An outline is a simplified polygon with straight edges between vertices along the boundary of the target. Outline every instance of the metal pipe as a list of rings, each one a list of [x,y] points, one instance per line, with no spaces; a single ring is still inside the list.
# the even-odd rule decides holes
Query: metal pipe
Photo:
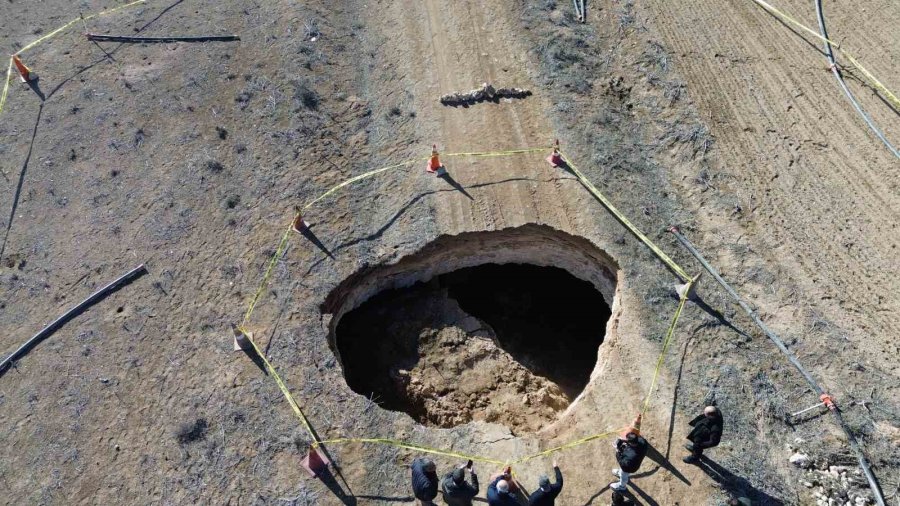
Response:
[[[708,262],[689,240],[681,234],[677,227],[672,226],[669,230],[678,240],[700,263],[747,313],[767,336],[779,349],[803,376],[815,392],[820,396],[826,394],[813,377],[800,363],[794,354],[789,351],[781,339],[763,323],[757,314],[732,288]],[[842,416],[840,410],[835,407],[829,410],[834,416],[837,422],[847,436],[849,445],[856,455],[860,467],[864,473],[875,496],[878,506],[885,506],[885,502],[877,479],[871,470],[867,460],[855,437],[849,429]]]
[[[792,418],[807,412],[825,405],[825,403],[821,402],[810,407],[797,412],[790,415]]]
[[[575,8],[576,16],[579,21],[583,19],[580,11],[579,4],[579,0],[573,0],[574,8]]]
[[[843,91],[854,107],[872,131],[882,142],[896,157],[900,158],[900,153],[888,140],[882,131],[877,127],[869,116],[858,102],[848,87],[842,75],[837,66],[832,48],[828,38],[822,7],[821,0],[815,0],[818,21],[821,34],[825,41],[826,56],[830,63],[830,69],[837,80]]]
[[[89,307],[126,284],[142,276],[147,273],[146,267],[142,264],[95,292],[83,301],[49,324],[27,341],[0,363],[0,376],[12,362],[29,351],[35,345],[42,340],[50,335],[71,319],[78,315]]]
[[[188,42],[234,41],[240,41],[240,36],[206,36],[184,37],[139,37],[127,36],[101,35],[86,33],[87,40],[98,42],[150,43]]]

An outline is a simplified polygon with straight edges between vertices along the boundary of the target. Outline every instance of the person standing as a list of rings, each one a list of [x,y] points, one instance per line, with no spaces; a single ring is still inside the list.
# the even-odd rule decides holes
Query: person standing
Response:
[[[616,453],[616,459],[620,467],[612,471],[615,476],[619,477],[619,481],[610,484],[610,488],[620,492],[625,491],[631,474],[637,472],[647,452],[649,446],[646,440],[642,437],[634,432],[628,432],[624,438],[618,438],[615,443]]]
[[[456,469],[446,475],[443,479],[441,485],[444,500],[448,506],[472,506],[472,499],[476,497],[479,491],[479,485],[477,476],[471,459],[467,464]],[[471,484],[467,483],[465,479],[465,472],[468,468],[471,478]]]
[[[411,465],[411,471],[412,487],[415,498],[418,499],[422,506],[430,506],[434,504],[433,501],[437,495],[438,489],[438,480],[435,463],[431,459],[415,458]]]
[[[721,412],[714,406],[707,406],[702,414],[695,418],[689,423],[693,428],[687,437],[691,442],[684,445],[692,454],[682,459],[686,463],[693,464],[698,462],[702,456],[704,450],[710,448],[717,446],[720,442],[724,426],[724,421]]]
[[[520,503],[510,491],[510,484],[511,476],[508,469],[492,479],[487,489],[487,498],[489,506],[521,506]]]
[[[555,474],[555,482],[551,483],[548,475],[541,475],[539,478],[539,488],[530,496],[528,506],[554,506],[556,498],[562,490],[563,484],[563,477],[558,465],[557,461],[553,460],[553,467]]]

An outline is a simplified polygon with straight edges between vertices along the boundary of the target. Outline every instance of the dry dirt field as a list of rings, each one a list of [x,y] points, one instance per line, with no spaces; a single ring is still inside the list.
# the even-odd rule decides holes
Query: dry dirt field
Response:
[[[393,446],[357,443],[326,445],[336,466],[320,480],[310,478],[299,464],[311,440],[262,362],[232,349],[231,324],[240,324],[274,254],[279,253],[247,326],[322,438],[389,438],[505,462],[625,425],[642,409],[677,301],[674,273],[587,192],[573,174],[543,161],[553,140],[622,213],[692,275],[703,270],[666,229],[677,224],[837,401],[871,463],[889,505],[900,506],[900,249],[900,163],[865,126],[837,85],[817,40],[782,23],[750,0],[589,0],[583,25],[568,0],[152,0],[85,21],[92,33],[133,36],[240,35],[240,42],[91,43],[81,22],[21,55],[41,79],[31,88],[14,80],[0,122],[0,354],[4,357],[49,322],[125,271],[145,263],[148,273],[73,319],[0,374],[0,501],[4,504],[413,504],[407,465],[418,452]],[[875,504],[842,433],[824,410],[788,417],[818,400],[801,376],[707,274],[680,317],[641,425],[653,449],[628,489],[634,503],[649,505],[719,505],[741,495],[756,504]],[[830,33],[893,91],[900,90],[900,2],[835,0],[824,5]],[[566,480],[558,505],[608,505],[615,457],[610,437],[525,462],[513,470],[528,491],[557,457]],[[0,45],[9,55],[72,19],[126,3],[112,0],[0,0]],[[708,403],[719,405],[727,422],[723,442],[698,466],[682,463],[687,422]],[[414,158],[423,159],[347,186],[307,210],[311,230],[278,245],[295,209],[352,176]],[[848,84],[890,140],[900,143],[900,113],[849,71]],[[530,89],[529,96],[446,107],[438,98],[484,84]],[[443,157],[450,177],[426,175],[424,160],[435,142],[443,153],[545,148],[538,152],[486,157]],[[779,0],[777,6],[816,27],[813,1]],[[462,462],[454,457],[434,456],[441,475]],[[475,463],[484,487],[496,464]],[[788,463],[796,452],[810,457],[806,469]]]

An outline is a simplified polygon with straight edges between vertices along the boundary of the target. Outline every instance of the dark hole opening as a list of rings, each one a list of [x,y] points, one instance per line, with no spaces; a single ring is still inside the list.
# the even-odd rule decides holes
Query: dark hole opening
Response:
[[[355,392],[372,397],[387,409],[406,412],[421,423],[449,427],[475,420],[503,423],[516,432],[535,431],[552,419],[584,389],[594,368],[611,311],[601,294],[590,284],[559,268],[517,264],[485,264],[448,273],[410,287],[381,292],[341,318],[336,328],[335,340],[348,384]]]

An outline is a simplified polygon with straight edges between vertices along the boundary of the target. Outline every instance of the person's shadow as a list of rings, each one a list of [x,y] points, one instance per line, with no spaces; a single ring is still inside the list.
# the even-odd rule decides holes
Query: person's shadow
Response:
[[[651,470],[644,472],[632,475],[633,478],[639,478],[654,475],[660,468],[664,468],[681,481],[689,486],[692,484],[671,462],[667,457],[663,455],[654,447],[648,443],[647,457],[658,465]]]
[[[659,503],[645,492],[633,482],[629,482],[629,486],[632,490],[626,490],[622,492],[623,500],[622,504],[629,506],[639,506],[643,505],[652,506],[659,506]],[[583,506],[592,506],[595,500],[599,499],[606,491],[610,489],[609,485],[606,485],[585,502]],[[605,501],[601,504],[605,505],[609,503]]]
[[[697,463],[697,466],[732,495],[740,497],[745,497],[751,500],[754,505],[763,506],[782,506],[784,502],[762,491],[757,489],[746,479],[736,475],[726,469],[716,462],[703,455]]]

